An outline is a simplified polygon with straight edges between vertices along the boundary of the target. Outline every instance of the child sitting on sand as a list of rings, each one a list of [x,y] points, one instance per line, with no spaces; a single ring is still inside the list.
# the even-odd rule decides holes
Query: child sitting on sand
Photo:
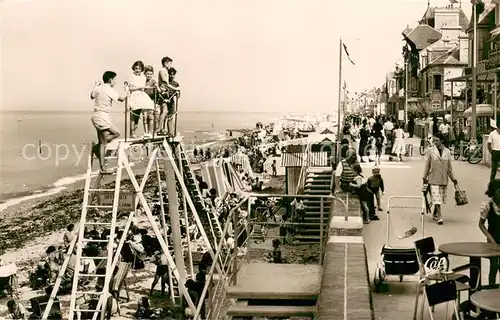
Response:
[[[94,101],[94,111],[91,120],[97,132],[99,142],[93,145],[92,150],[93,154],[99,159],[101,174],[111,174],[113,171],[105,169],[104,155],[106,150],[106,144],[119,137],[120,133],[112,124],[110,114],[113,101],[124,101],[128,94],[128,87],[125,87],[125,92],[123,96],[120,96],[114,89],[117,74],[112,71],[106,71],[102,77],[103,84],[97,82],[90,96]]]

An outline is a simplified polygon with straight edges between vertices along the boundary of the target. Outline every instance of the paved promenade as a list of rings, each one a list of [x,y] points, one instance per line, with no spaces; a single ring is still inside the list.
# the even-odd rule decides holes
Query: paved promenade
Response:
[[[440,226],[435,223],[429,215],[425,215],[425,236],[433,236],[437,247],[445,242],[468,241],[485,241],[484,237],[478,228],[479,209],[482,202],[488,198],[484,195],[489,177],[489,169],[479,164],[474,165],[460,161],[453,161],[453,168],[460,185],[467,192],[469,205],[457,207],[454,200],[454,189],[451,181],[448,190],[448,202],[444,207],[443,214],[444,224]],[[423,159],[418,153],[418,149],[414,149],[414,158],[401,163],[381,163],[381,173],[385,182],[386,192],[382,199],[384,212],[379,212],[380,221],[374,221],[364,228],[363,235],[366,246],[367,252],[371,285],[373,286],[373,278],[377,265],[381,260],[380,252],[386,240],[386,200],[391,196],[421,196]],[[397,276],[389,276],[389,282],[382,292],[373,294],[373,300],[376,319],[391,320],[412,319],[415,296],[416,276],[408,276],[400,283]],[[395,236],[391,237],[391,246],[411,246],[421,233],[419,222],[418,211],[412,210],[394,209],[391,213],[391,219],[394,226],[390,228],[392,233],[404,234],[411,220],[418,228],[418,234],[406,240],[400,240]],[[468,259],[450,256],[450,262],[452,267],[467,263]],[[436,307],[435,318],[443,319],[444,314],[444,305]],[[487,260],[483,262],[482,278],[487,280],[487,272],[489,265]],[[372,163],[363,165],[364,176],[368,176],[371,172]],[[403,214],[407,218],[406,222],[402,221]],[[430,319],[426,314],[423,319]],[[401,204],[400,200],[395,205]]]

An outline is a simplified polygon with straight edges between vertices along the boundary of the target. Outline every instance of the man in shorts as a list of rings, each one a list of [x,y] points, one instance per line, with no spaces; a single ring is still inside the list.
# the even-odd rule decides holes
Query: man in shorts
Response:
[[[150,292],[150,296],[154,295],[153,294],[154,289],[160,279],[161,279],[161,292],[162,296],[165,295],[165,292],[167,281],[169,281],[169,269],[167,257],[163,252],[156,252],[155,255],[155,263],[157,266],[155,276]]]
[[[94,111],[91,120],[97,132],[98,138],[98,143],[93,145],[92,150],[93,154],[99,159],[101,174],[112,174],[113,171],[105,168],[104,156],[106,151],[106,144],[119,137],[120,133],[113,125],[111,122],[111,109],[113,101],[124,101],[128,93],[128,87],[125,87],[125,92],[123,96],[121,96],[115,91],[114,87],[116,83],[116,73],[112,71],[106,71],[102,77],[103,84],[96,82],[96,84],[90,95],[91,99],[94,100]]]

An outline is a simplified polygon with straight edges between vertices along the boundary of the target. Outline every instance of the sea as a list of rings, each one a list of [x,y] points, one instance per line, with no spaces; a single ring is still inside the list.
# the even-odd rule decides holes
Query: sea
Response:
[[[0,168],[0,210],[27,200],[60,192],[76,182],[84,180],[91,142],[97,140],[96,132],[90,121],[91,112],[85,111],[0,111],[0,137],[1,145]],[[187,111],[178,113],[177,129],[183,137],[183,141],[188,149],[203,145],[207,147],[214,143],[228,138],[228,129],[253,129],[257,122],[269,123],[285,114],[266,112],[229,112]],[[112,121],[124,136],[125,114],[116,112],[112,117]],[[142,122],[137,133],[142,134]]]

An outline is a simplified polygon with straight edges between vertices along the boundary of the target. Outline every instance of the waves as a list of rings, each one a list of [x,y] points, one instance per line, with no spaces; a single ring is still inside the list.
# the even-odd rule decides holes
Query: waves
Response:
[[[78,174],[76,175],[63,177],[54,182],[50,185],[46,187],[34,190],[30,190],[2,195],[4,199],[0,204],[0,212],[12,206],[20,204],[26,201],[38,199],[56,194],[68,189],[68,187],[72,186],[81,181],[85,180],[86,176],[85,174]],[[187,152],[192,152],[194,148],[207,148],[212,147],[223,141],[231,140],[231,138],[220,132],[203,132],[207,135],[211,137],[211,139],[205,139],[198,142],[187,147]],[[134,162],[130,164],[134,167]],[[98,173],[98,171],[94,171],[93,173]]]

